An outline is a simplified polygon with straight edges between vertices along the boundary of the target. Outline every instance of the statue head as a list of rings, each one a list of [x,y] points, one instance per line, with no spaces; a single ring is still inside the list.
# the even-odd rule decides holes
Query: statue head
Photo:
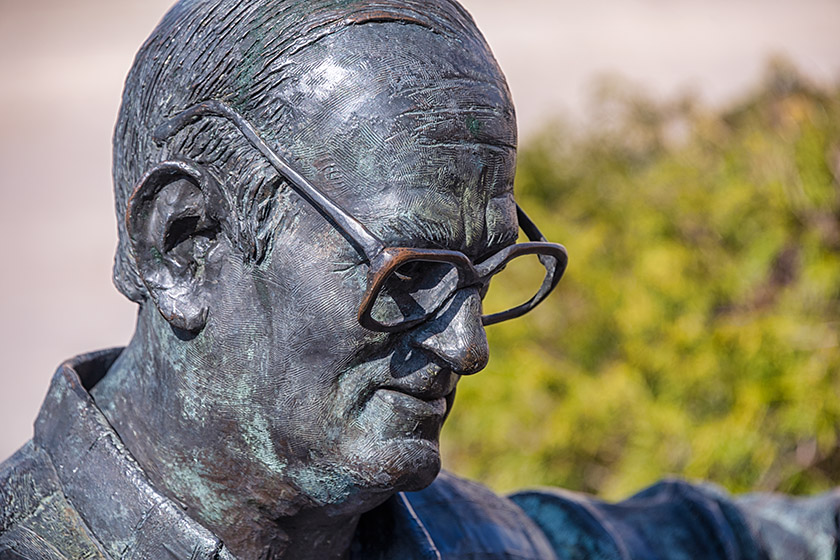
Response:
[[[566,265],[563,248],[545,242],[513,199],[516,137],[514,110],[504,76],[471,18],[454,0],[399,0],[182,0],[168,13],[140,51],[127,80],[114,141],[114,174],[119,232],[114,281],[125,295],[140,304],[137,334],[119,366],[147,372],[135,378],[155,420],[137,420],[126,437],[141,463],[186,503],[215,500],[200,516],[211,527],[222,522],[236,495],[247,495],[279,517],[319,507],[338,513],[369,508],[399,490],[418,490],[431,482],[441,466],[437,440],[461,376],[477,373],[489,360],[484,325],[525,313],[553,288]],[[484,315],[481,301],[491,277],[515,257],[539,253],[547,277],[533,299],[507,313]],[[515,244],[521,227],[534,243]]]

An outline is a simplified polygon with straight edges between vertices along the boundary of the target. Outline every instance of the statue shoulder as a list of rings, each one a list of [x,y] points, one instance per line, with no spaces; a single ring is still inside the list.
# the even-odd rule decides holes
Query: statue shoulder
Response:
[[[551,560],[555,558],[550,545],[540,529],[519,507],[506,497],[500,496],[478,483],[462,479],[448,472],[442,472],[428,488],[418,492],[405,493],[408,502],[428,532],[443,558],[451,557],[476,558],[509,558]]]
[[[711,485],[691,484],[681,480],[669,479],[650,487],[622,502],[608,503],[588,495],[560,489],[541,489],[516,493],[510,498],[537,523],[551,543],[559,558],[597,558],[622,560],[637,558],[664,558],[702,560],[763,560],[767,558],[759,545],[738,506],[723,492]]]
[[[806,560],[840,557],[840,489],[835,489],[820,495],[812,497],[796,497],[772,493],[756,493],[737,497],[735,501],[762,547],[767,550],[771,559],[794,558]]]
[[[91,536],[83,521],[64,495],[54,469],[45,452],[30,441],[0,465],[0,558],[12,560],[63,560],[67,558],[84,558],[105,560],[107,557]]]

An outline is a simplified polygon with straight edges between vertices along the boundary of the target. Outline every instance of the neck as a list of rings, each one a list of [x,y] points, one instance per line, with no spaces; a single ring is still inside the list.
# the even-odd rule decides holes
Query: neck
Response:
[[[288,480],[267,471],[236,442],[241,434],[226,432],[210,419],[215,410],[204,408],[207,422],[196,422],[195,413],[187,414],[182,396],[172,388],[180,386],[178,377],[190,366],[177,358],[186,354],[175,347],[183,341],[168,340],[162,345],[160,338],[170,334],[168,328],[149,328],[149,317],[141,310],[135,336],[105,377],[91,391],[97,403],[126,446],[160,492],[185,506],[188,514],[216,534],[237,557],[243,560],[312,559],[341,559],[346,557],[360,517],[360,512],[332,515],[315,506]]]

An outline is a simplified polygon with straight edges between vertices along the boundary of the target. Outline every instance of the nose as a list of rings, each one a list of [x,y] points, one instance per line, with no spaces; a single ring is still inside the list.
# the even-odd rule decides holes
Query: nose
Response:
[[[412,345],[434,354],[460,375],[469,375],[479,372],[487,365],[489,358],[489,348],[484,328],[481,321],[481,299],[476,288],[469,288],[458,291],[442,309],[433,318],[412,332]]]

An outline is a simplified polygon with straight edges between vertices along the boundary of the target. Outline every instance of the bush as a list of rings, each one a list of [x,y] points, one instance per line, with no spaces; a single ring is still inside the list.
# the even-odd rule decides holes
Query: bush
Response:
[[[492,357],[487,371],[461,381],[455,409],[442,438],[445,467],[504,491],[539,485],[560,486],[618,499],[669,474],[718,482],[733,491],[764,490],[809,494],[833,486],[840,477],[840,169],[840,87],[825,92],[810,85],[785,63],[775,62],[761,86],[744,101],[724,111],[706,111],[689,98],[660,103],[612,83],[602,88],[597,107],[600,118],[585,132],[557,123],[521,148],[516,197],[549,239],[565,243],[570,255],[570,267],[555,294],[527,318],[488,328]]]

